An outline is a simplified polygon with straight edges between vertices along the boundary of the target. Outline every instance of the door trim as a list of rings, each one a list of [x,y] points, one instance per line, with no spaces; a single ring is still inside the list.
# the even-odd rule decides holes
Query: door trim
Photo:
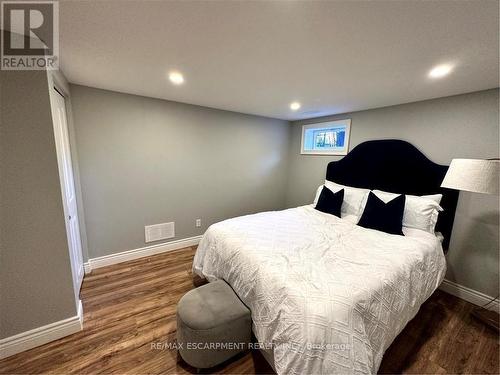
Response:
[[[56,128],[57,114],[58,108],[56,95],[60,95],[64,100],[64,108],[66,120],[66,133],[69,150],[68,150],[71,161],[71,169],[73,181],[73,188],[75,197],[76,213],[76,220],[78,224],[78,231],[80,251],[81,264],[71,264],[72,280],[75,293],[75,301],[76,307],[78,310],[79,293],[83,280],[84,274],[84,265],[83,248],[81,228],[81,217],[79,211],[77,188],[75,178],[75,173],[73,153],[71,149],[69,117],[70,111],[68,111],[69,87],[61,73],[57,74],[53,74],[47,71],[49,94],[54,134],[56,145],[56,150],[58,161],[58,167],[61,191],[61,198],[63,206],[65,226],[68,243],[68,251],[71,252],[72,247],[71,242],[70,229],[68,221],[68,208],[66,202],[62,172],[63,167],[60,162],[57,137],[60,137],[56,133],[59,129]],[[73,254],[69,254],[71,263],[74,263]]]

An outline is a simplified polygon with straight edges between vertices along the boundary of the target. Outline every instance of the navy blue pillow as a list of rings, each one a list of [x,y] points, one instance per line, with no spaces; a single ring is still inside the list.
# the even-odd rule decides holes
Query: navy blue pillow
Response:
[[[368,198],[364,211],[358,223],[362,227],[379,230],[390,234],[403,235],[402,228],[403,216],[405,204],[405,195],[403,194],[386,203],[377,197],[374,193],[370,192]]]
[[[344,194],[344,188],[335,193],[326,187],[324,185],[319,197],[315,208],[320,211],[340,217],[341,215],[341,207],[343,202]]]

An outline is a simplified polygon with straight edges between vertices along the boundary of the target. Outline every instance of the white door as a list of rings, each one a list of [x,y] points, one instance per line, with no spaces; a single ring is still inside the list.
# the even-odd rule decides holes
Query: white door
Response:
[[[79,301],[79,293],[83,279],[84,273],[82,253],[76,197],[68,131],[65,98],[54,88],[52,87],[54,103],[53,102],[54,128],[56,145],[64,208],[70,256],[76,300]]]

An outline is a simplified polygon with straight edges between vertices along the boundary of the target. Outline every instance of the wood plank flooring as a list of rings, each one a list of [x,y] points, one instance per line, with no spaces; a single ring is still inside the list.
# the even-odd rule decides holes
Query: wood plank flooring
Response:
[[[84,309],[84,330],[78,333],[5,359],[0,364],[0,374],[37,374],[42,373],[65,374],[73,373],[86,374],[175,374],[196,373],[194,369],[182,362],[175,350],[161,349],[161,343],[174,343],[176,326],[176,305],[181,296],[194,287],[191,266],[195,248],[188,248],[95,270],[85,277],[81,293]],[[380,369],[380,373],[499,373],[499,346],[498,335],[468,315],[474,306],[438,290],[422,307],[419,313],[398,337],[386,353]],[[272,369],[257,350],[240,356],[212,370],[217,373],[237,373],[241,374],[272,373]]]

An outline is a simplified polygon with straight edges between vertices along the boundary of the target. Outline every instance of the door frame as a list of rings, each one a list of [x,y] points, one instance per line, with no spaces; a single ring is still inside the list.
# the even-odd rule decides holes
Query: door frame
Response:
[[[55,130],[56,102],[55,94],[63,96],[65,104],[66,120],[69,150],[71,159],[71,166],[73,177],[73,184],[75,192],[76,206],[77,213],[76,218],[79,228],[80,246],[82,263],[77,271],[78,275],[72,275],[72,280],[75,293],[75,302],[78,313],[80,314],[81,304],[79,295],[84,275],[84,251],[82,235],[86,234],[82,232],[82,217],[80,211],[80,201],[79,190],[76,181],[75,164],[74,152],[72,147],[70,127],[71,115],[71,111],[68,105],[70,102],[70,95],[69,86],[67,82],[60,72],[56,71],[47,71],[49,95],[53,124],[54,136],[55,138]],[[65,228],[67,236],[68,246],[68,251],[70,251],[71,243],[67,218],[68,218],[68,208],[65,201],[64,183],[62,175],[62,167],[59,162],[58,156],[58,166],[61,191],[61,198],[63,205]],[[70,262],[73,262],[71,253],[69,255]],[[73,273],[73,264],[70,271]],[[75,286],[75,279],[77,284]],[[56,153],[58,152],[56,147]]]

